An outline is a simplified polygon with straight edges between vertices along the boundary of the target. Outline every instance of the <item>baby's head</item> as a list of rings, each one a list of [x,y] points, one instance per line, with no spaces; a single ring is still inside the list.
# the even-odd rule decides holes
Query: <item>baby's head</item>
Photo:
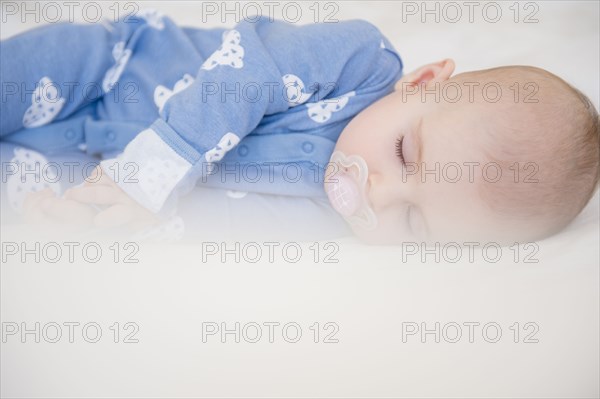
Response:
[[[600,154],[598,113],[585,96],[558,77],[542,69],[523,66],[512,66],[465,73],[453,76],[454,64],[451,59],[425,66],[403,77],[396,85],[395,91],[367,108],[352,120],[341,134],[326,175],[326,190],[334,207],[345,216],[358,236],[370,242],[395,243],[406,241],[494,241],[506,244],[536,240],[559,231],[575,218],[592,196],[598,185]]]

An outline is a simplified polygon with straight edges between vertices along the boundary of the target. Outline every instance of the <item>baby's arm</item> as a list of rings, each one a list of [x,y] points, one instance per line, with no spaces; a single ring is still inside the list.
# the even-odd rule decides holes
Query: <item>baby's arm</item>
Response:
[[[186,88],[167,99],[158,119],[131,142],[119,157],[101,162],[102,167],[126,193],[152,212],[164,211],[166,202],[192,188],[200,177],[209,173],[212,164],[219,161],[249,133],[254,130],[264,116],[279,113],[310,100],[317,101],[352,91],[376,74],[374,60],[381,56],[382,36],[376,28],[364,21],[351,21],[334,24],[316,24],[297,27],[290,24],[263,19],[257,23],[243,22],[223,35],[223,46],[207,59],[193,79],[188,79]],[[289,98],[285,89],[290,76],[297,77],[306,85],[297,98]],[[123,179],[133,167],[137,171],[131,184]],[[235,94],[222,95],[227,90],[248,95],[235,100]],[[213,94],[216,87],[218,94]]]

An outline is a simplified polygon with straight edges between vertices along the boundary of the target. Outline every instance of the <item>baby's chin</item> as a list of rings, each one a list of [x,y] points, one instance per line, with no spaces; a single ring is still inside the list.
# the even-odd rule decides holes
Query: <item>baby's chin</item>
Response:
[[[392,231],[381,228],[377,228],[370,230],[364,229],[358,226],[354,226],[350,224],[349,226],[351,229],[355,237],[363,243],[370,245],[400,245],[404,242],[416,242],[417,239],[399,231]]]

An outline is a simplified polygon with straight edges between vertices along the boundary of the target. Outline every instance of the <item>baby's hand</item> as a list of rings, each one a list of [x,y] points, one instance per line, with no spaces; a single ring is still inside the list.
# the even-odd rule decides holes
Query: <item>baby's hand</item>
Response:
[[[22,209],[24,217],[26,222],[32,224],[59,224],[63,227],[80,227],[91,226],[97,212],[91,206],[74,201],[57,197],[51,189],[47,188],[45,190],[28,194],[25,198]]]
[[[70,189],[65,192],[65,199],[75,201],[80,204],[105,206],[106,208],[97,213],[93,219],[93,224],[98,227],[106,228],[124,226],[132,227],[136,230],[149,227],[159,221],[154,214],[143,207],[125,193],[116,183],[103,173],[102,169],[98,165],[88,180],[82,186]]]

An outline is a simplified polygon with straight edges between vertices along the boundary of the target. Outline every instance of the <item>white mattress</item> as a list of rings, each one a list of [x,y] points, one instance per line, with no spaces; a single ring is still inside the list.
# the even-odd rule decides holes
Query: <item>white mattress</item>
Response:
[[[507,397],[599,397],[599,200],[598,195],[565,232],[526,248],[503,248],[499,261],[492,263],[493,247],[484,255],[476,248],[471,262],[466,253],[454,264],[450,248],[438,262],[431,253],[424,262],[407,247],[367,247],[350,238],[333,241],[280,241],[269,260],[267,243],[261,238],[238,241],[240,261],[230,252],[222,262],[221,253],[209,255],[212,245],[235,249],[235,241],[162,245],[140,244],[131,264],[124,261],[132,249],[120,238],[117,264],[110,239],[97,244],[104,252],[97,263],[87,262],[78,249],[73,263],[64,255],[58,263],[32,259],[8,255],[1,268],[1,320],[4,333],[14,326],[32,328],[40,322],[41,342],[36,344],[32,333],[22,343],[20,334],[3,336],[0,373],[2,397]],[[566,78],[599,105],[599,8],[597,2],[537,1],[539,23],[514,23],[507,3],[501,3],[507,17],[493,25],[476,16],[477,23],[421,23],[416,16],[401,23],[401,2],[338,2],[338,19],[364,18],[378,25],[402,54],[407,71],[427,62],[453,56],[459,72],[508,64],[534,64]],[[200,4],[179,2],[144,2],[144,6],[157,8],[184,24],[200,26]],[[2,241],[36,245],[27,226],[3,226]],[[203,330],[222,323],[232,330],[240,322],[240,342],[236,344],[234,335],[208,335],[203,343]],[[95,321],[103,330],[98,343],[89,343],[82,337],[81,326]],[[66,240],[78,241],[81,246],[94,240],[89,237],[49,237],[37,239],[41,246],[54,242],[64,250]],[[440,343],[435,343],[435,335],[407,335],[411,327],[434,329],[440,322]],[[2,23],[3,39],[32,25]],[[127,321],[137,324],[136,343],[124,343]],[[281,328],[287,323],[297,323],[303,335],[293,344],[295,324],[288,324],[288,334],[284,339]],[[73,343],[69,343],[66,322],[78,322]],[[58,343],[49,343],[55,335],[53,322],[60,324],[63,335]],[[268,322],[279,323],[269,343]],[[261,327],[263,336],[254,344],[255,323]],[[119,322],[118,344],[110,327]],[[263,251],[261,259],[252,263],[256,247]],[[471,343],[467,323],[476,323]],[[457,324],[461,329],[462,337],[453,343]],[[493,344],[497,327],[503,333]],[[303,254],[293,263],[298,246]],[[315,321],[320,332],[315,344]],[[88,331],[88,339],[95,337],[93,328]],[[306,2],[304,20],[309,21]],[[207,25],[219,24],[213,17]],[[265,226],[255,225],[258,234]]]

